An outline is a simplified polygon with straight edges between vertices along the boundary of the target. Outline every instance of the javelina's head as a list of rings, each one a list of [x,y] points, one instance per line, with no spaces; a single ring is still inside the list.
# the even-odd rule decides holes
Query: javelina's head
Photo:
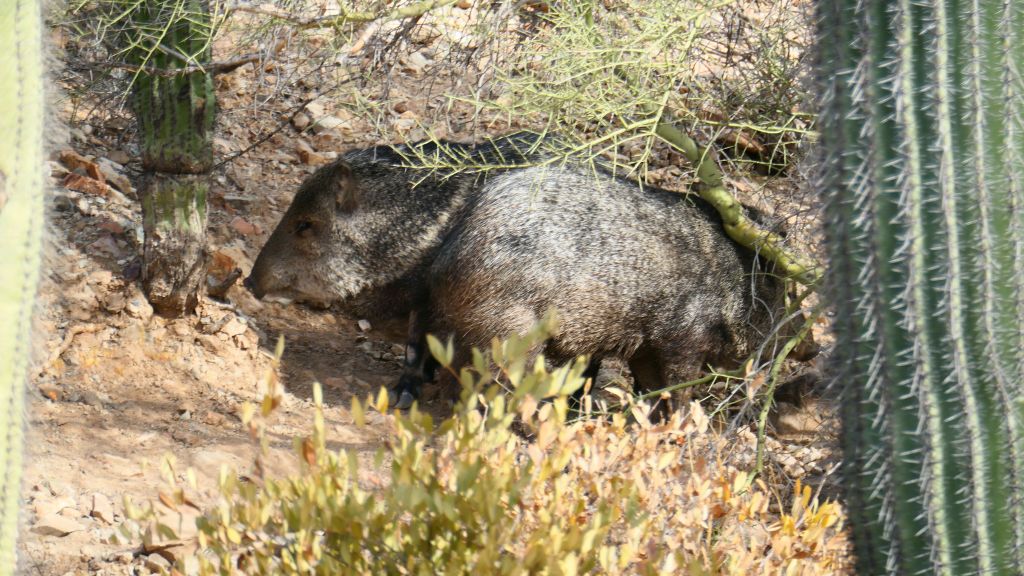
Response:
[[[360,201],[358,183],[349,166],[340,160],[318,170],[303,183],[289,208],[259,254],[250,275],[243,283],[258,299],[268,295],[313,303],[325,304],[346,299],[359,291],[364,285],[367,252],[364,246],[364,240],[354,219]]]

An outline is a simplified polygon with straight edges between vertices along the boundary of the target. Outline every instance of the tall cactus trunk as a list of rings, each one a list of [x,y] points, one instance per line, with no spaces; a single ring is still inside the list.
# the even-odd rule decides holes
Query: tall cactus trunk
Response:
[[[820,79],[826,99],[820,119],[824,157],[821,187],[826,196],[826,230],[830,261],[828,293],[836,312],[833,375],[843,394],[844,486],[860,574],[1024,574],[1024,279],[1024,0],[818,0]]]
[[[161,32],[158,46],[144,46],[133,53],[143,67],[135,81],[133,99],[139,129],[143,166],[146,171],[141,188],[145,232],[143,282],[147,297],[159,313],[170,316],[179,316],[195,308],[205,275],[208,174],[213,164],[212,144],[215,113],[215,102],[212,74],[201,69],[174,74],[176,70],[195,68],[210,61],[211,23],[207,4],[200,0],[180,0],[183,9],[177,10],[179,0],[167,2],[144,2],[139,8],[145,21]]]
[[[0,68],[0,189],[0,249],[5,257],[0,269],[0,573],[13,573],[18,520],[23,440],[24,388],[31,347],[31,318],[40,266],[41,234],[44,228],[43,191],[43,104],[43,68],[40,3],[36,0],[7,0],[0,3]]]

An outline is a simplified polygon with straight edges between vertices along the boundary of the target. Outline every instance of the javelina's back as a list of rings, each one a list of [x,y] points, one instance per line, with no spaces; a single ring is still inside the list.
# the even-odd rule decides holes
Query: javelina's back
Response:
[[[467,345],[485,345],[493,337],[526,330],[551,307],[559,311],[560,328],[547,353],[563,360],[585,353],[597,358],[615,356],[629,360],[632,372],[644,389],[690,377],[707,364],[733,365],[758,347],[782,312],[784,290],[782,281],[763,269],[761,260],[726,237],[719,215],[699,197],[649,188],[580,167],[547,166],[514,171],[491,178],[473,198],[430,269],[433,316]]]

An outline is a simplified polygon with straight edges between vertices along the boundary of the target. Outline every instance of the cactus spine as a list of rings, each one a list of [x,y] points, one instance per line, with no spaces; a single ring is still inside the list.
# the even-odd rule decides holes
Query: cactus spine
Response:
[[[40,4],[35,0],[2,0],[0,4],[0,79],[0,104],[4,111],[0,116],[0,210],[0,249],[6,258],[0,269],[0,573],[13,573],[22,463],[24,388],[31,347],[30,328],[40,264],[41,234],[43,227],[43,67]]]
[[[859,570],[862,574],[1020,574],[1024,568],[1024,403],[1024,136],[1024,0],[818,0],[820,76],[825,99],[821,115],[824,155],[821,188],[826,193],[826,230],[830,261],[829,295],[836,311],[833,375],[843,392],[844,483]]]

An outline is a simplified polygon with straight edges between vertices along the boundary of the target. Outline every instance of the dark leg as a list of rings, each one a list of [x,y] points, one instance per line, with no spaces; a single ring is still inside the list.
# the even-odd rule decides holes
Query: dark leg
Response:
[[[389,392],[389,405],[402,410],[408,410],[419,396],[423,383],[433,381],[439,364],[429,352],[426,342],[427,327],[426,310],[412,310],[409,320],[409,330],[405,350],[405,359],[403,371],[398,382]]]
[[[667,387],[666,381],[660,356],[656,351],[642,346],[629,360],[628,364],[634,380],[634,394],[643,394]],[[652,422],[665,421],[671,412],[667,401],[654,398],[646,400],[655,406],[651,416]]]
[[[592,357],[589,362],[587,367],[581,376],[586,380],[590,380],[590,389],[592,390],[595,384],[600,368],[602,359],[598,357]],[[588,387],[586,383],[573,393],[570,400],[570,406],[582,409],[584,396]]]

